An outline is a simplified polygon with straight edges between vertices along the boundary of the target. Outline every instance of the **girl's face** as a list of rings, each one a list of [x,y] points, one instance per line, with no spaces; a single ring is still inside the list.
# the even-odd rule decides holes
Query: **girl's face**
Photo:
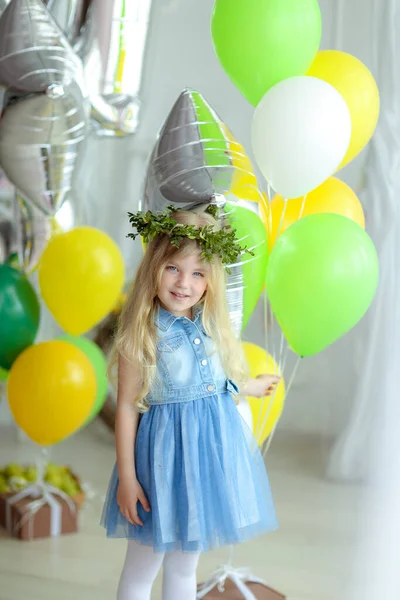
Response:
[[[168,311],[176,316],[185,316],[191,319],[191,308],[200,301],[207,288],[207,281],[209,269],[208,263],[202,262],[200,256],[200,250],[186,256],[179,256],[179,254],[173,257],[171,262],[167,264],[163,272],[158,292],[158,297],[161,303]]]

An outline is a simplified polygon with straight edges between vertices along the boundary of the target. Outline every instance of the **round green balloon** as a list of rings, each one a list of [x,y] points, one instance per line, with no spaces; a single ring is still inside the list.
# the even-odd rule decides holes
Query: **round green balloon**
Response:
[[[272,86],[289,77],[305,74],[311,65],[318,50],[321,38],[321,14],[317,0],[216,0],[213,11],[211,26],[212,37],[217,56],[226,72],[237,87],[250,103],[256,106],[264,95]]]
[[[24,274],[16,270],[7,264],[2,264],[0,268],[0,367],[8,371],[17,357],[22,351],[33,343],[37,334],[40,318],[40,307],[36,292]]]
[[[242,271],[244,292],[243,293],[243,329],[245,328],[250,318],[261,295],[265,284],[265,280],[268,261],[268,243],[266,231],[260,217],[257,213],[257,205],[252,202],[240,201],[240,204],[227,203],[224,210],[229,213],[228,219],[231,226],[236,229],[236,236],[242,247],[246,246],[254,252],[254,257],[246,253],[242,257]]]
[[[363,316],[371,304],[377,287],[379,269],[377,253],[371,240],[362,228],[346,217],[332,214],[318,214],[308,216],[296,222],[279,237],[271,253],[267,270],[266,285],[272,309],[292,350],[302,357],[318,353],[350,330]]]
[[[90,361],[95,372],[97,385],[95,401],[88,418],[84,424],[84,426],[93,420],[97,415],[101,409],[106,399],[108,390],[107,367],[107,363],[106,358],[102,350],[92,341],[84,337],[79,337],[66,334],[59,337],[58,339],[71,343],[81,350],[87,357]]]

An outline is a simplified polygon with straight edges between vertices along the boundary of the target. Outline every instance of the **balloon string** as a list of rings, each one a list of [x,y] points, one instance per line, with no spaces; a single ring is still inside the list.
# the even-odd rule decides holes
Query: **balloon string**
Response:
[[[266,409],[262,424],[256,431],[258,431],[257,436],[255,436],[257,442],[257,446],[259,446],[261,439],[262,433],[267,424],[268,419],[272,408],[277,390],[277,386],[271,395],[272,396],[267,396],[262,399],[260,405],[259,417],[258,420],[260,420],[261,415],[267,402],[269,403]]]
[[[284,403],[285,403],[288,395],[291,390],[300,362],[300,357],[298,357],[296,362],[291,376],[287,387],[285,391],[284,399]],[[263,450],[262,454],[265,460],[265,458],[270,447],[277,427],[277,422],[271,432],[271,433]]]
[[[301,219],[303,216],[304,211],[306,203],[307,198],[307,194],[305,194],[303,198],[303,199],[299,214],[298,219]]]
[[[276,386],[272,394],[268,397],[268,396],[263,399],[260,409],[257,421],[257,425],[254,431],[259,433],[256,438],[259,446],[261,439],[262,433],[267,424],[270,413],[274,402],[275,396],[277,392],[278,386]],[[275,363],[274,367],[275,375],[284,376],[284,370],[282,366],[280,361],[279,364]],[[260,416],[263,411],[265,402],[268,399],[269,403],[261,427],[259,425]],[[285,365],[288,352],[288,348],[287,346],[283,363],[284,362]],[[270,435],[274,434],[272,431]],[[275,429],[276,423],[274,427]]]
[[[272,328],[271,334],[273,342],[272,355],[275,365],[278,361],[278,357],[276,352],[275,341],[275,333],[274,329],[275,325],[275,320],[272,312],[272,308],[270,303],[269,303],[271,314],[271,330]],[[283,226],[285,218],[288,201],[285,197],[283,200],[284,204],[276,236],[276,240],[278,239],[281,233]],[[281,333],[281,343],[280,341],[281,349],[283,346],[283,333]],[[274,376],[277,372],[276,366],[274,366]]]
[[[288,199],[286,198],[283,199],[284,204],[280,220],[279,226],[277,232],[276,239],[278,239],[282,231],[283,226],[286,214],[286,211],[288,203]]]

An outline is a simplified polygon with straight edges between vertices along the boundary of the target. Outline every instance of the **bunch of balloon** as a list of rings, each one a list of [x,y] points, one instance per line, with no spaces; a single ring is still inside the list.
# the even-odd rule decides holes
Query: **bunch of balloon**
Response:
[[[379,92],[373,77],[365,65],[352,55],[335,50],[318,51],[321,35],[321,16],[317,0],[215,0],[211,28],[215,51],[223,67],[236,86],[255,108],[251,132],[253,150],[257,163],[267,182],[270,203],[261,203],[261,217],[268,235],[270,256],[267,264],[266,285],[269,305],[291,349],[301,358],[321,351],[352,328],[363,316],[372,302],[378,282],[378,261],[374,245],[364,229],[365,223],[362,206],[354,192],[334,175],[363,149],[373,135],[379,115]],[[283,362],[283,336],[280,354],[274,357],[281,366]],[[277,193],[272,200],[271,189]]]

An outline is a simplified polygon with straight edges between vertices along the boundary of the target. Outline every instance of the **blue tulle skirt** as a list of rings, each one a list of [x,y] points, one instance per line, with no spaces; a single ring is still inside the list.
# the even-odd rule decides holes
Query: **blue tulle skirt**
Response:
[[[186,552],[203,552],[217,547],[242,542],[278,527],[264,461],[251,433],[239,413],[231,394],[225,393],[185,402],[154,405],[141,418],[136,439],[136,467],[137,477],[150,503],[151,511],[147,514],[139,503],[137,510],[144,526],[131,525],[121,514],[116,499],[118,480],[117,466],[113,469],[101,521],[109,537],[134,539],[139,543],[153,547],[155,552],[166,552],[180,550]]]

